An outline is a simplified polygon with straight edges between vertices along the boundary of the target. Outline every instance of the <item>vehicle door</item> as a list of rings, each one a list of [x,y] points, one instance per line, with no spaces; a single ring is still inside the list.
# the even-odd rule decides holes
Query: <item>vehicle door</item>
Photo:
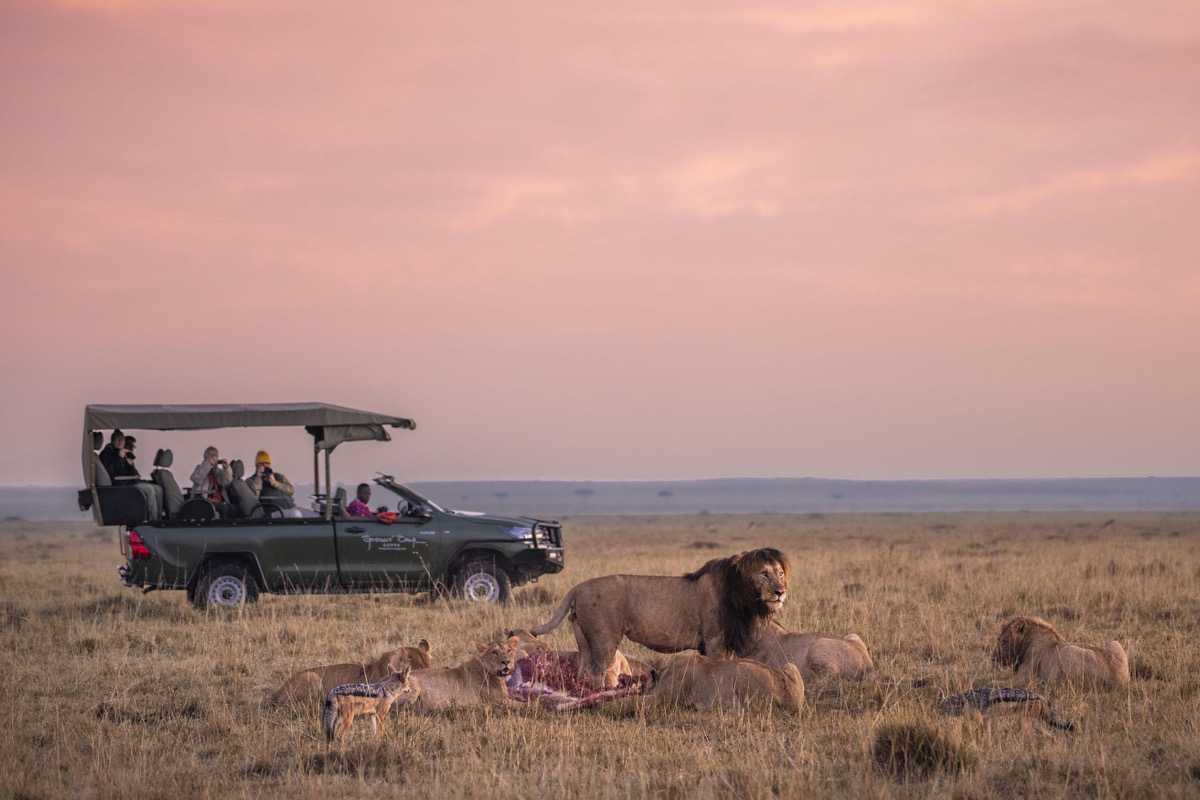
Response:
[[[274,519],[257,525],[251,523],[223,528],[213,528],[205,544],[206,550],[246,550],[249,542],[255,544],[268,586],[273,591],[325,591],[338,585],[337,563],[329,523],[318,519]],[[218,540],[218,533],[225,538]]]
[[[377,517],[341,519],[334,522],[336,532],[342,584],[347,588],[361,590],[373,588],[395,591],[412,591],[429,589],[437,575],[431,575],[427,565],[431,534],[435,531],[433,523],[425,517],[402,517],[392,522],[381,521]]]

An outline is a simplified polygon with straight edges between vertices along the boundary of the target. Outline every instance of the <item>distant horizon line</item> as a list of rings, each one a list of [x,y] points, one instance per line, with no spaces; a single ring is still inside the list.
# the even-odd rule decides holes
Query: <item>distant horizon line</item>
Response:
[[[574,478],[402,478],[403,483],[582,483],[605,484],[638,483],[695,483],[721,481],[819,481],[865,483],[914,483],[1080,481],[1131,480],[1179,480],[1200,479],[1199,475],[1030,476],[976,477],[862,478],[819,476],[757,476],[731,475],[696,478],[608,478],[596,479]],[[82,481],[77,484],[0,484],[1,489],[41,489],[82,488]]]

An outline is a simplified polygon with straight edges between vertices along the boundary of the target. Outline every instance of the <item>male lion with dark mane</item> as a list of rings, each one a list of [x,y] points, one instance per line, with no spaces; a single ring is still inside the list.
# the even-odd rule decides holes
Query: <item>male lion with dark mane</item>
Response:
[[[763,548],[708,562],[695,572],[678,577],[666,576],[610,575],[587,580],[569,590],[552,619],[530,630],[539,636],[558,628],[569,612],[580,656],[580,672],[596,685],[602,685],[604,674],[611,666],[623,636],[658,652],[670,653],[694,649],[717,660],[742,655],[754,644],[756,630],[781,609],[787,595],[790,566],[785,554],[775,548]]]
[[[1104,648],[1069,643],[1045,620],[1035,617],[1021,617],[1010,620],[1003,625],[993,652],[993,661],[999,666],[1012,666],[1017,676],[1033,676],[1045,682],[1064,680],[1119,687],[1129,690],[1130,676],[1127,656],[1120,643],[1114,639]]]

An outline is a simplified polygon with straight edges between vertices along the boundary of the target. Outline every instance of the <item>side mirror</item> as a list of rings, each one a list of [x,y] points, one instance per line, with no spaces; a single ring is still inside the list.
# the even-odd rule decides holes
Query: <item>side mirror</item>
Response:
[[[427,521],[431,519],[433,515],[431,510],[423,506],[417,506],[406,503],[402,503],[400,509],[402,515],[411,518],[419,519],[423,521]]]

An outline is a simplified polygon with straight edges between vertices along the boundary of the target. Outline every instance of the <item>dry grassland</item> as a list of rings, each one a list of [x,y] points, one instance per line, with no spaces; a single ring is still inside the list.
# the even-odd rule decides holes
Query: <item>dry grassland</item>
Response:
[[[3,658],[0,797],[539,797],[723,798],[728,797],[1200,797],[1200,513],[1040,514],[762,515],[567,519],[567,572],[517,590],[506,608],[399,595],[266,597],[240,614],[197,613],[179,592],[142,594],[118,585],[116,534],[83,524],[0,523],[0,630]],[[547,620],[566,589],[582,579],[615,572],[679,574],[715,557],[761,546],[779,547],[794,561],[792,592],[781,619],[790,630],[861,634],[885,680],[878,695],[861,685],[811,686],[802,714],[601,709],[565,715],[541,710],[467,710],[425,717],[395,715],[382,743],[362,723],[340,744],[328,749],[320,736],[317,705],[269,709],[262,700],[288,676],[302,667],[374,657],[383,650],[429,638],[437,665],[457,664],[471,653],[471,641]],[[944,722],[936,712],[938,696],[977,686],[1015,685],[987,661],[1002,620],[1025,613],[1047,617],[1069,640],[1088,643],[1123,641],[1133,674],[1131,694],[1059,685],[1044,690],[1078,731],[1048,736],[1003,722],[988,731]],[[877,766],[873,748],[882,731],[917,733],[899,744],[919,769],[898,775]],[[551,643],[573,650],[569,632],[560,628]]]

